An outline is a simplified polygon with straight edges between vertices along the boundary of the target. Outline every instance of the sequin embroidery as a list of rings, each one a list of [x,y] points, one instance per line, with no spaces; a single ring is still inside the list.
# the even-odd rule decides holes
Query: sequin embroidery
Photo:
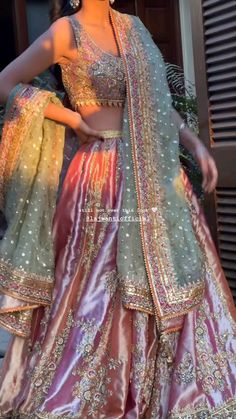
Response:
[[[71,23],[77,44],[78,55],[75,61],[64,64],[60,64],[62,72],[62,78],[65,89],[72,105],[75,109],[79,106],[95,104],[120,107],[124,106],[126,94],[125,75],[122,58],[99,49],[75,16],[70,16],[69,19]]]

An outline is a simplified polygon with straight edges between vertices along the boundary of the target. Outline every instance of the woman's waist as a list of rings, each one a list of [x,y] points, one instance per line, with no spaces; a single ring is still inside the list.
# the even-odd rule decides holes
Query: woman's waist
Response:
[[[91,128],[95,130],[102,131],[119,132],[122,130],[123,120],[123,108],[112,108],[104,106],[94,106],[88,105],[90,106],[84,106],[77,109],[85,123]]]
[[[102,130],[102,131],[100,130],[101,135],[104,139],[121,138],[122,136],[122,131],[120,130]]]

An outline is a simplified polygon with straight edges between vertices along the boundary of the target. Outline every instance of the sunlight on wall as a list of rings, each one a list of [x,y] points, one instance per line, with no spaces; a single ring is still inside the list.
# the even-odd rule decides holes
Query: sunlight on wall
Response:
[[[182,42],[183,54],[184,70],[186,79],[195,85],[195,81],[194,60],[193,49],[192,36],[192,32],[191,17],[189,0],[179,0],[180,6],[180,12],[181,30]]]

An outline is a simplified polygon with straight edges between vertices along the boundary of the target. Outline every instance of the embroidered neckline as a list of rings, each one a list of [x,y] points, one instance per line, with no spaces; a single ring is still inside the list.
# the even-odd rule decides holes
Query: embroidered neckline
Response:
[[[62,79],[69,98],[74,109],[86,105],[94,104],[110,106],[115,106],[124,107],[126,96],[125,75],[123,57],[119,57],[104,51],[100,48],[98,48],[87,32],[82,28],[82,24],[76,18],[74,14],[69,17],[77,47],[78,56],[76,60],[71,61],[67,64],[61,64],[62,72]]]
[[[83,24],[74,16],[73,15],[74,19],[82,31],[83,31],[87,38],[93,46],[94,47],[97,49],[102,53],[111,57],[116,60],[120,60],[122,59],[121,55],[118,56],[108,52],[109,51],[106,51],[97,44],[86,29],[85,28]],[[116,40],[116,38],[115,34],[114,34],[115,38]],[[114,33],[114,29],[113,29],[113,33]],[[118,46],[118,50],[119,52],[119,48]],[[113,25],[112,24],[112,29],[113,27]]]

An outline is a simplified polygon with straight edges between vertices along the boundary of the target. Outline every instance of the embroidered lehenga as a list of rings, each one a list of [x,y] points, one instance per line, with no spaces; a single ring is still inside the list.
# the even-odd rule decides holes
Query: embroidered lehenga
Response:
[[[104,131],[105,140],[82,145],[75,152],[59,188],[55,184],[60,172],[63,135],[62,128],[41,120],[44,130],[37,133],[38,142],[28,142],[34,149],[35,175],[28,173],[27,153],[18,154],[18,163],[11,156],[6,140],[13,139],[20,121],[29,130],[30,122],[39,116],[47,102],[56,98],[29,87],[19,87],[7,114],[2,150],[14,164],[5,167],[0,176],[3,187],[6,214],[14,215],[9,203],[23,178],[25,186],[18,195],[17,212],[21,218],[14,225],[10,224],[1,248],[1,298],[0,325],[14,333],[8,349],[0,375],[0,418],[92,418],[97,419],[232,418],[236,417],[236,388],[235,307],[202,211],[186,175],[178,166],[174,148],[168,156],[168,143],[178,143],[175,134],[171,137],[172,122],[166,123],[170,98],[164,79],[163,63],[148,33],[137,18],[113,11],[112,18],[119,42],[121,58],[99,52],[74,16],[69,18],[77,41],[79,57],[78,62],[62,66],[63,81],[73,107],[88,100],[124,106],[123,131]],[[125,208],[135,215],[141,210],[148,216],[136,222],[121,220]],[[46,209],[36,221],[42,226],[38,231],[37,252],[33,252],[36,238],[32,238],[35,225],[34,217],[43,205]],[[50,146],[48,160],[44,138],[53,132],[57,139]],[[55,269],[53,287],[50,281],[52,266],[50,243],[53,243]],[[55,199],[54,190],[58,192],[54,212],[50,212]],[[19,221],[27,227],[22,233]],[[19,131],[20,140],[27,135]],[[53,221],[46,215],[53,213]],[[78,78],[81,85],[76,89]]]

